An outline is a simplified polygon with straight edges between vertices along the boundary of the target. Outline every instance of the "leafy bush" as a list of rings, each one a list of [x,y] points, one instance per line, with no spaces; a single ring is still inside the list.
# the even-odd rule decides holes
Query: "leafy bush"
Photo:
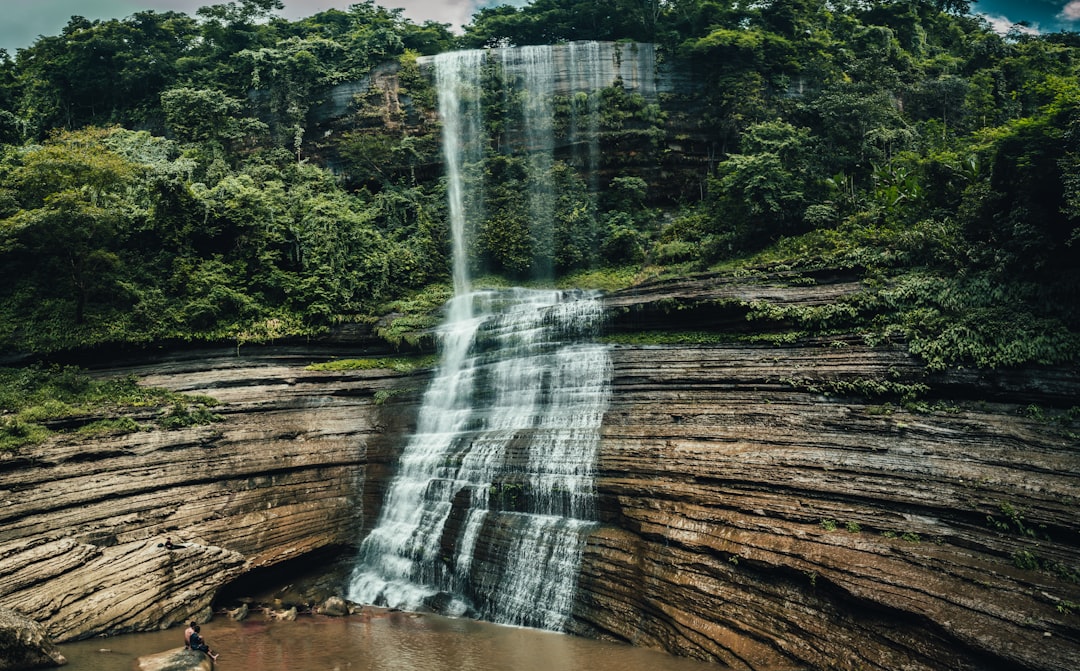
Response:
[[[171,406],[158,423],[164,428],[208,423],[222,419],[208,410],[218,402],[207,396],[181,394],[167,390],[142,386],[134,375],[98,380],[79,367],[36,364],[19,368],[0,368],[0,449],[14,450],[21,446],[41,442],[54,432],[46,426],[50,421],[76,416],[107,415],[121,413],[127,409]],[[122,417],[105,417],[82,425],[77,431],[83,434],[139,431],[142,427],[132,418]]]

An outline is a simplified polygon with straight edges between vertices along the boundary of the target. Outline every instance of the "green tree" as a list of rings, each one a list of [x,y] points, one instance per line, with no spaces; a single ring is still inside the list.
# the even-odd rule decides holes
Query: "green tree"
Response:
[[[179,141],[192,143],[207,142],[221,142],[238,136],[242,127],[237,121],[242,108],[241,102],[219,90],[178,87],[164,92],[160,98],[165,118],[166,127]]]
[[[1080,163],[1080,135],[1075,131],[1080,124],[1080,89],[1075,78],[1047,82],[1054,89],[1055,101],[1036,116],[1015,121],[987,135],[989,140],[983,153],[989,168],[988,180],[974,183],[968,188],[961,211],[967,237],[974,243],[973,252],[981,263],[995,269],[1077,287],[1077,272],[1074,246],[1080,238],[1080,210],[1077,206],[1076,168]]]
[[[180,13],[143,11],[123,20],[91,21],[79,16],[72,17],[60,36],[42,38],[18,54],[17,70],[23,92],[20,113],[36,134],[43,135],[48,129],[59,127],[71,129],[91,124],[115,123],[153,125],[158,119],[159,93],[178,76],[177,64],[188,55],[198,34],[194,20]]]
[[[12,176],[23,207],[0,224],[4,239],[1,247],[9,257],[5,269],[7,280],[29,309],[41,300],[59,311],[50,318],[63,320],[66,313],[76,326],[85,323],[89,302],[96,299],[109,303],[120,300],[117,289],[118,243],[120,228],[125,219],[143,215],[126,199],[139,168],[104,146],[103,140],[110,131],[99,129],[59,133],[41,147],[25,154]]]
[[[778,236],[801,232],[804,211],[817,186],[811,153],[814,145],[809,129],[796,127],[781,121],[756,124],[748,128],[742,139],[742,152],[730,155],[718,165],[717,174],[710,187],[710,202],[718,233],[730,243],[732,251],[753,249]]]

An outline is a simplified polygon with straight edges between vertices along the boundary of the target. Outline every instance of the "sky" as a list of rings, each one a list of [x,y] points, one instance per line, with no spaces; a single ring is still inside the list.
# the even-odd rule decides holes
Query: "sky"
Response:
[[[1080,30],[1080,0],[979,0],[972,4],[972,12],[981,15],[988,20],[997,32],[1004,33],[1014,24],[1025,21],[1031,26],[1019,29],[1028,32],[1039,33]]]
[[[157,11],[176,10],[193,16],[197,8],[228,1],[220,0],[0,0],[0,46],[14,56],[17,49],[30,46],[40,35],[58,35],[72,15],[79,15],[91,20],[127,17],[138,11],[150,9]],[[1021,29],[1030,32],[1054,32],[1064,30],[1080,30],[1080,0],[978,0],[972,4],[973,12],[982,15],[1000,32],[1004,33],[1014,24],[1025,21],[1031,25]],[[419,24],[429,19],[459,27],[468,22],[478,7],[497,4],[523,4],[523,0],[376,0],[377,4],[392,8],[402,8],[406,17]],[[331,8],[345,9],[358,0],[285,0],[285,9],[279,14],[292,21]]]
[[[193,16],[198,8],[218,4],[225,4],[227,0],[0,0],[0,48],[5,48],[13,58],[17,49],[29,46],[41,35],[58,35],[73,14],[92,20],[103,19],[121,19],[143,10],[165,11],[174,10]],[[522,5],[522,1],[464,0],[376,0],[376,4],[386,7],[403,9],[406,17],[417,23],[432,20],[450,24],[456,28],[467,23],[478,8],[486,5],[505,4]],[[360,0],[284,0],[285,9],[277,13],[290,21],[306,17],[331,8],[346,9]]]

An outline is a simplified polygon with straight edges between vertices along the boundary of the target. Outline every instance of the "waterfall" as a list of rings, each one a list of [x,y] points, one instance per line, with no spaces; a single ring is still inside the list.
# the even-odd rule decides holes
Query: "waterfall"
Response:
[[[504,77],[512,77],[516,73],[520,74],[521,99],[519,116],[525,141],[523,149],[527,156],[528,174],[528,204],[535,244],[536,274],[545,278],[552,275],[551,261],[554,250],[553,220],[554,216],[553,192],[548,183],[554,159],[554,145],[552,99],[554,89],[555,65],[551,46],[527,46],[519,49],[503,49],[501,55]]]
[[[590,191],[595,194],[598,190],[599,122],[598,90],[611,82],[604,81],[605,72],[599,68],[589,66],[586,64],[601,61],[601,53],[600,44],[595,42],[575,42],[569,44],[570,54],[570,61],[573,65],[574,88],[581,92],[574,98],[574,105],[579,111],[571,118],[571,140],[575,148],[575,158],[584,164],[589,180]],[[587,144],[586,159],[582,162],[577,146],[583,135]],[[582,119],[585,119],[585,128],[579,128]]]
[[[442,140],[447,176],[447,195],[452,244],[454,292],[457,296],[470,292],[466,241],[469,222],[465,199],[466,166],[471,170],[480,164],[483,152],[481,97],[480,92],[480,73],[485,56],[483,51],[471,50],[446,53],[439,57],[439,65],[436,69],[436,86],[438,94],[438,105],[442,113],[444,127]],[[472,211],[482,210],[482,192],[480,180],[472,180],[474,197],[478,202],[473,206]],[[457,315],[458,319],[468,319],[469,313]],[[469,309],[470,305],[460,305],[460,309]]]
[[[600,298],[596,292],[517,289],[491,291],[473,290],[469,273],[470,234],[484,218],[482,177],[485,155],[495,150],[484,132],[483,99],[504,93],[484,90],[485,76],[494,73],[516,93],[501,104],[516,117],[496,121],[521,146],[497,148],[524,154],[528,171],[526,199],[539,255],[550,255],[554,195],[550,180],[555,148],[552,97],[557,87],[588,93],[611,83],[612,57],[605,63],[595,47],[534,47],[442,54],[433,59],[443,133],[449,213],[453,240],[454,296],[448,304],[445,321],[437,330],[441,360],[423,397],[416,431],[407,441],[375,527],[362,542],[349,593],[350,600],[412,610],[426,608],[453,615],[467,614],[496,622],[559,630],[571,615],[582,547],[595,522],[593,479],[601,422],[608,405],[610,366],[608,347],[594,343],[603,316]],[[575,116],[573,127],[596,130],[595,118],[578,122]],[[588,104],[588,113],[595,117],[595,104]],[[578,62],[581,55],[599,62]]]

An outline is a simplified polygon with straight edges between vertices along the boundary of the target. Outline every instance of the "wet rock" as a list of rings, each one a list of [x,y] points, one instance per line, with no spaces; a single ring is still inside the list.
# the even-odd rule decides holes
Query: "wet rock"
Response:
[[[271,620],[288,621],[295,621],[298,614],[297,608],[295,606],[282,610],[267,610],[267,618]]]
[[[235,621],[242,621],[249,615],[249,607],[247,603],[244,603],[235,609],[229,611],[228,616]]]
[[[167,651],[155,654],[139,657],[137,661],[137,670],[142,671],[213,671],[214,665],[210,657],[204,653],[184,648],[179,648]]]
[[[1062,414],[1080,395],[1080,372],[1075,367],[1041,371],[980,371],[977,385],[970,371],[927,376],[901,346],[870,347],[853,337],[771,346],[746,345],[619,347],[613,351],[613,396],[603,424],[596,486],[602,527],[589,539],[583,559],[571,631],[584,635],[628,641],[743,669],[828,668],[858,652],[858,666],[865,669],[926,671],[1013,668],[1052,670],[1074,667],[1080,653],[1080,622],[1066,605],[1080,602],[1080,541],[1075,533],[1075,502],[1080,499],[1080,447],[1074,434],[1051,421],[1023,416],[1028,403]],[[927,387],[922,406],[907,408],[893,395],[861,392],[885,381]]]
[[[62,666],[67,663],[65,658],[60,654],[46,634],[43,627],[36,622],[8,609],[0,608],[0,671],[26,671],[31,669]]]
[[[349,608],[344,599],[338,596],[333,596],[326,599],[319,608],[319,612],[325,615],[337,617],[344,616],[349,614]]]
[[[219,547],[188,543],[181,549],[163,550],[155,541],[137,541],[102,547],[66,539],[38,544],[26,543],[8,545],[6,556],[0,556],[0,573],[10,571],[17,577],[3,598],[4,604],[22,613],[41,617],[47,632],[56,640],[81,639],[112,632],[155,630],[194,619],[203,621],[216,589],[239,573],[246,563],[241,554]]]
[[[207,425],[82,439],[58,435],[45,443],[0,456],[0,604],[39,621],[56,643],[110,633],[159,629],[194,619],[204,620],[216,593],[244,574],[312,556],[324,556],[356,542],[366,512],[378,509],[379,489],[374,487],[373,502],[364,501],[364,480],[379,468],[368,468],[368,450],[378,448],[402,421],[372,400],[374,392],[403,384],[406,375],[380,370],[333,372],[304,370],[313,359],[312,350],[237,357],[236,350],[180,354],[100,371],[100,375],[138,375],[149,385],[216,397],[221,403],[214,409],[225,421]],[[144,425],[152,422],[154,411],[134,409],[130,416]],[[157,546],[168,538],[184,547],[170,551]]]

